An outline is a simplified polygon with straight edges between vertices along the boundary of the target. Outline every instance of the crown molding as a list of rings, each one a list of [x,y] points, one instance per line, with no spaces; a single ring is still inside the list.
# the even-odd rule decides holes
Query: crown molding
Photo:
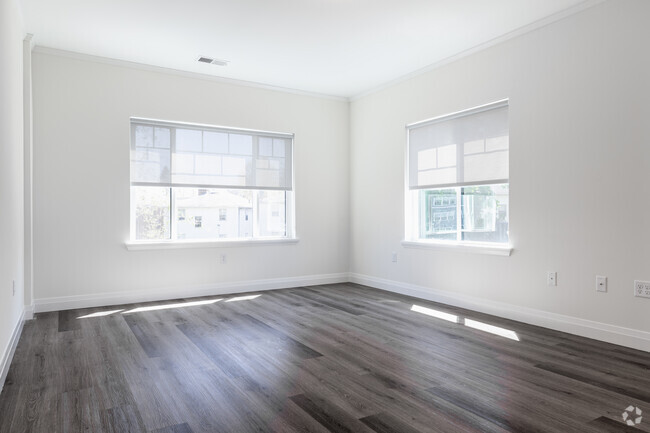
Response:
[[[365,97],[427,73],[471,55],[515,38],[532,32],[536,30],[562,20],[583,11],[609,0],[586,0],[586,1],[524,26],[505,34],[441,60],[407,74],[391,80],[348,98],[352,102],[359,100]]]
[[[35,45],[34,42],[34,35],[31,33],[25,33],[25,35],[23,41],[28,43],[29,44],[29,48],[33,51]]]
[[[40,45],[36,45],[32,52],[43,54],[62,57],[114,66],[184,77],[246,87],[255,88],[296,95],[345,102],[349,102],[349,98],[339,96],[323,94],[295,89],[248,81],[216,76],[189,71],[185,71],[123,60],[58,49]]]

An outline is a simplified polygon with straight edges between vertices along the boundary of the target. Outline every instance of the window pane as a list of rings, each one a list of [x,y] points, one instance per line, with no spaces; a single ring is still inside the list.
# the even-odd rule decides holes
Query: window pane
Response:
[[[157,148],[170,149],[170,128],[155,128],[154,137],[154,146]]]
[[[170,151],[164,149],[142,148],[132,149],[131,176],[131,182],[143,182],[166,183],[170,182]]]
[[[155,128],[150,126],[138,125],[134,131],[134,141],[131,152],[131,182],[151,182],[162,183],[169,182],[170,178],[170,160],[169,129],[161,128]]]
[[[286,192],[282,191],[258,191],[258,204],[257,208],[258,216],[259,234],[261,237],[282,236],[286,236]]]
[[[196,130],[192,130],[176,129],[176,152],[202,152],[202,131]]]
[[[234,134],[229,134],[229,150],[230,154],[236,154],[252,156],[252,136],[248,135]]]
[[[170,238],[170,189],[162,187],[132,187],[132,192],[135,209],[135,240],[164,240]]]
[[[221,133],[205,131],[203,137],[203,152],[211,153],[228,154],[228,133]]]
[[[419,190],[419,204],[420,214],[419,235],[421,239],[432,239],[453,240],[457,240],[457,194],[455,188],[447,189]]]
[[[499,242],[504,243],[508,242],[509,200],[509,184],[468,187],[461,188],[462,224],[462,240],[481,242]]]
[[[253,191],[247,190],[205,189],[187,188],[174,188],[177,220],[176,222],[177,238],[182,239],[253,238]]]
[[[268,137],[259,137],[259,150],[258,152],[260,156],[272,156],[273,154],[273,139]]]
[[[137,148],[142,148],[153,147],[153,126],[136,125],[134,133],[135,133],[135,143],[134,143]]]

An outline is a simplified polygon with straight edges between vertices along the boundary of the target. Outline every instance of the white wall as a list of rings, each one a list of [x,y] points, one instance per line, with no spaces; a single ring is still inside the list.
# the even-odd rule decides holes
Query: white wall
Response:
[[[103,299],[116,299],[110,295],[122,293],[177,294],[195,293],[197,287],[262,279],[337,274],[347,275],[349,260],[348,134],[349,108],[347,101],[300,95],[114,65],[39,52],[37,47],[33,57],[34,167],[34,294],[36,306],[63,297],[90,297],[107,294]],[[268,245],[252,247],[127,251],[124,244],[129,237],[129,120],[131,116],[295,133],[295,167],[297,244]],[[220,254],[227,254],[227,264],[219,264]],[[59,309],[60,304],[49,304]]]
[[[13,332],[17,328],[23,309],[24,296],[23,291],[24,246],[23,239],[23,89],[22,73],[23,55],[23,36],[22,17],[15,0],[0,0],[0,87],[0,247],[0,389],[4,383],[3,364],[8,353]],[[12,281],[16,282],[16,292],[13,296]]]
[[[610,330],[650,331],[650,300],[633,297],[633,279],[650,280],[650,145],[650,58],[647,54],[647,43],[650,39],[650,2],[643,0],[613,0],[360,99],[351,103],[351,271],[357,280],[393,288],[416,287],[424,297],[441,298],[511,304],[516,318],[518,308],[546,312],[592,321],[614,326]],[[505,98],[510,98],[510,184],[512,257],[503,257],[403,248],[400,243],[404,235],[404,161],[406,124]],[[609,292],[605,294],[595,292],[595,275],[609,277]],[[558,287],[546,287],[546,271],[558,271]],[[391,263],[391,250],[399,253],[399,263]],[[650,351],[650,339],[642,346]]]

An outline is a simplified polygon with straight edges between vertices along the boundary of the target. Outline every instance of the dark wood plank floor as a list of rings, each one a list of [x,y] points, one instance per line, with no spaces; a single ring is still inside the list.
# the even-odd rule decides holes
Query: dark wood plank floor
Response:
[[[26,323],[0,399],[0,432],[296,432],[650,432],[650,354],[507,320],[351,284],[342,284],[259,293],[190,299],[38,314],[35,320]],[[622,412],[630,405],[648,412],[648,419],[633,427],[623,423]],[[414,305],[431,310],[411,311]]]

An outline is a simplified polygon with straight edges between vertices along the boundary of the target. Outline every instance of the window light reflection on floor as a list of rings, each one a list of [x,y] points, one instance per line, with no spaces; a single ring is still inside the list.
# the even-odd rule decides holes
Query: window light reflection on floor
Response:
[[[480,322],[469,319],[465,319],[464,322],[465,326],[475,329],[501,336],[516,341],[520,341],[517,335],[514,331]]]
[[[131,310],[125,311],[121,314],[127,314],[139,312],[151,311],[169,309],[189,307],[203,305],[213,304],[217,302],[222,300],[222,298],[218,298],[220,299],[205,300],[171,304],[157,305],[141,307],[138,307]]]
[[[79,319],[90,318],[107,316],[113,314],[123,311],[122,309],[117,309],[119,310],[103,311],[97,312],[78,317],[76,318]]]
[[[441,311],[417,305],[412,305],[411,310],[429,316],[455,323],[464,325],[470,328],[486,332],[506,338],[516,341],[520,341],[517,333],[511,330],[462,317]]]
[[[458,323],[458,316],[452,314],[429,308],[416,305],[411,306],[411,310],[417,312],[433,317],[455,323]]]
[[[225,301],[226,302],[234,302],[246,300],[251,300],[259,297],[260,296],[262,295],[258,294],[256,295],[252,295],[242,296],[231,298]]]
[[[168,304],[139,307],[126,311],[122,309],[107,311],[101,311],[78,317],[76,319],[81,319],[107,316],[118,313],[127,314],[151,311],[197,306],[213,304],[224,299],[222,297],[217,299],[205,300]],[[260,293],[255,295],[248,295],[229,298],[224,302],[232,302],[256,299],[262,295]]]

